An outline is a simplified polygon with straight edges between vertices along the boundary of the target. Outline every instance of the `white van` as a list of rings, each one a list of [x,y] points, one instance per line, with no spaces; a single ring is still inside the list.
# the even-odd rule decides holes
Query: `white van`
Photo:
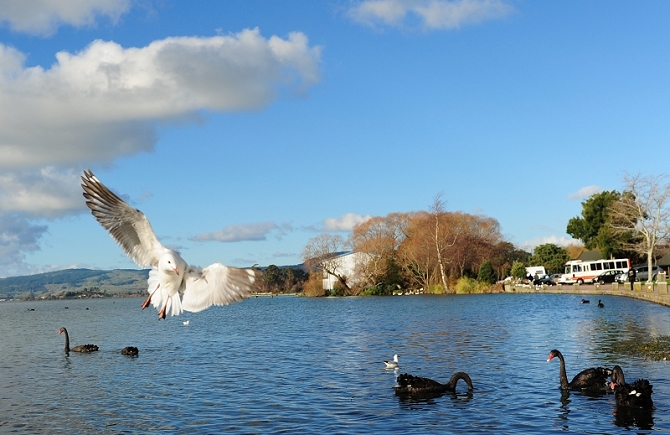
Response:
[[[535,277],[536,273],[538,277],[543,277],[541,276],[546,275],[546,272],[544,266],[530,266],[525,268],[526,270],[526,276],[529,274],[534,277]]]

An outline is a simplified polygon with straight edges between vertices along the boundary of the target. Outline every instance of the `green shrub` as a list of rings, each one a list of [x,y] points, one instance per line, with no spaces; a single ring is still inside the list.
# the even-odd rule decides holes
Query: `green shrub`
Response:
[[[363,291],[360,295],[371,296],[385,296],[392,295],[394,290],[396,290],[399,288],[395,285],[379,284],[374,286]]]
[[[463,294],[476,293],[481,292],[481,287],[477,281],[471,278],[463,277],[458,280],[455,287],[457,294]]]
[[[345,296],[345,290],[343,286],[338,282],[333,283],[333,288],[328,295],[333,296]]]
[[[479,274],[478,272],[477,280],[483,283],[492,284],[496,282],[496,277],[495,272],[491,263],[489,260],[485,260],[482,264],[479,269]]]
[[[525,278],[526,274],[527,274],[524,263],[515,260],[512,266],[511,273],[514,278],[518,278],[522,279]]]
[[[429,285],[428,289],[424,289],[424,293],[427,294],[441,294],[445,293],[443,286],[440,284],[432,284],[434,285]]]

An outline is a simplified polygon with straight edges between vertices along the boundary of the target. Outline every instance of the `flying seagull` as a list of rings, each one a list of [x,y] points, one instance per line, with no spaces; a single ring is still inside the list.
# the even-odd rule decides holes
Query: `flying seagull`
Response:
[[[142,310],[151,304],[159,311],[159,318],[165,319],[167,312],[174,316],[180,314],[184,311],[199,312],[213,305],[226,305],[247,298],[260,282],[255,270],[229,267],[217,262],[205,268],[188,265],[178,252],[164,247],[157,239],[148,220],[142,212],[131,207],[99,181],[89,169],[82,177],[84,196],[93,216],[109,233],[131,259],[140,267],[151,267],[148,280],[148,297],[142,305]]]

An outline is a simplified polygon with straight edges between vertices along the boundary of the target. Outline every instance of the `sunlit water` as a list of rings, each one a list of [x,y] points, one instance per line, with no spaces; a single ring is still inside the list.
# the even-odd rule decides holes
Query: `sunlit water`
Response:
[[[605,309],[580,304],[578,295],[498,295],[307,299],[292,297],[258,297],[236,304],[160,321],[155,310],[139,310],[140,299],[0,303],[0,433],[78,433],[85,434],[150,433],[435,433],[502,434],[566,432],[588,434],[670,431],[670,376],[668,364],[613,353],[612,343],[621,338],[642,338],[670,334],[670,309],[643,301],[618,297],[604,297]],[[645,376],[653,385],[656,410],[642,425],[652,430],[639,430],[635,418],[617,419],[613,395],[594,398],[575,393],[563,397],[559,388],[559,361],[545,362],[551,348],[558,348],[565,356],[569,378],[586,367],[622,365],[629,381]],[[445,381],[456,371],[468,372],[476,389],[469,395],[461,383],[456,393],[424,401],[402,401],[394,395],[395,377],[402,371]],[[102,350],[91,354],[63,353],[64,338],[56,334],[61,325],[69,329],[72,344],[96,343]],[[386,370],[382,361],[400,355],[400,371]],[[130,344],[141,349],[137,359],[121,355],[119,351]]]

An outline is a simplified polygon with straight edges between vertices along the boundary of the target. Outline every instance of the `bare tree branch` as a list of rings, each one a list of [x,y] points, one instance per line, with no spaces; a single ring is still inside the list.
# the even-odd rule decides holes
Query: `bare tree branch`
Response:
[[[631,175],[626,173],[623,178],[626,188],[621,200],[612,203],[610,213],[610,226],[614,235],[629,235],[628,248],[647,257],[648,270],[652,270],[653,260],[658,247],[669,240],[670,234],[670,186],[667,182],[668,176],[664,174],[653,176]],[[651,272],[648,279],[652,278]]]

